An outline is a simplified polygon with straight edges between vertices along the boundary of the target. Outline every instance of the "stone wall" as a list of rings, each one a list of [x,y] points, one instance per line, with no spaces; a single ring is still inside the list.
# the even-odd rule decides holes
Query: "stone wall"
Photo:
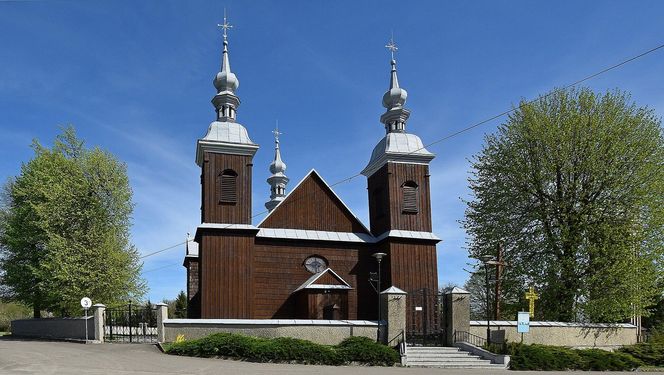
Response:
[[[42,318],[40,319],[29,319],[15,320],[11,322],[11,328],[12,336],[37,338],[56,339],[63,339],[86,340],[86,335],[85,328],[86,318]],[[87,317],[88,335],[89,340],[95,340],[95,333],[94,316]]]
[[[637,342],[637,327],[630,324],[589,324],[556,322],[530,321],[530,333],[523,333],[523,344],[539,344],[580,348],[593,348],[612,349],[627,345],[631,345]],[[505,330],[505,337],[508,342],[521,342],[521,334],[517,332],[516,321],[491,321],[490,326],[492,330],[500,329]],[[470,333],[482,337],[486,337],[486,321],[470,321]]]
[[[307,340],[321,344],[332,345],[340,343],[343,339],[353,336],[362,336],[375,339],[377,335],[377,322],[354,320],[292,320],[260,319],[256,320],[230,319],[168,319],[164,321],[165,342],[174,342],[178,335],[183,335],[186,340],[200,338],[215,333],[226,332],[266,338],[285,337],[290,337]]]

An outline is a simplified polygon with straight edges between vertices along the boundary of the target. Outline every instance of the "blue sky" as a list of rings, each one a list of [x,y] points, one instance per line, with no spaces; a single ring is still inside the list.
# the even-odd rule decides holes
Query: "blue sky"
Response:
[[[389,83],[389,55],[384,46],[392,30],[399,49],[397,56],[400,84],[409,91],[407,106],[412,113],[406,129],[428,143],[508,109],[521,98],[531,98],[578,79],[664,42],[662,19],[664,3],[657,1],[416,1],[134,1],[53,1],[0,1],[0,180],[18,174],[21,163],[33,156],[29,144],[34,137],[49,144],[62,125],[73,124],[89,146],[97,145],[114,153],[127,164],[135,199],[133,241],[144,255],[180,242],[200,223],[199,171],[194,161],[196,139],[203,136],[215,113],[210,101],[215,92],[211,82],[220,65],[221,34],[217,27],[226,6],[233,28],[229,35],[231,66],[240,80],[238,121],[246,126],[252,139],[262,146],[254,160],[253,213],[260,213],[268,196],[268,165],[273,155],[272,130],[278,118],[282,133],[282,153],[292,187],[313,167],[331,184],[357,173],[364,167],[375,144],[383,137],[381,98]],[[439,281],[462,284],[467,277],[466,236],[459,223],[466,208],[460,198],[467,198],[468,159],[481,149],[484,135],[494,131],[502,118],[428,148],[437,155],[430,168],[435,232],[444,240],[438,245]],[[664,49],[585,83],[597,91],[618,88],[631,92],[636,103],[652,107],[661,115],[664,110]],[[182,246],[145,259],[144,276],[149,284],[151,301],[174,297],[185,285],[185,271],[181,264],[184,250]],[[366,178],[360,176],[334,188],[359,218],[368,224]]]

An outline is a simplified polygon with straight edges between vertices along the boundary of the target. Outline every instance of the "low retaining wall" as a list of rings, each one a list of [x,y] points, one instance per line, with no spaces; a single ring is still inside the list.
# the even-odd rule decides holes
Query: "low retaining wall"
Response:
[[[637,327],[630,324],[589,324],[539,321],[530,321],[530,333],[523,333],[523,344],[539,344],[580,348],[594,348],[611,349],[637,343]],[[492,330],[500,329],[505,330],[505,337],[508,342],[521,342],[521,334],[517,332],[517,321],[490,321],[490,326]],[[470,321],[470,333],[482,337],[486,337],[486,321]]]
[[[165,342],[173,342],[178,335],[184,335],[186,340],[200,338],[215,333],[225,332],[230,333],[235,333],[264,338],[289,337],[308,340],[319,344],[334,345],[351,336],[362,336],[375,339],[377,335],[377,322],[358,320],[292,320],[260,319],[254,320],[232,319],[168,319],[164,321]]]
[[[36,338],[59,339],[65,339],[86,340],[86,332],[85,330],[86,318],[41,318],[39,319],[31,319],[13,320],[11,323],[11,330],[12,336]],[[87,318],[88,332],[88,336],[89,340],[94,340],[95,334],[94,318],[91,316]]]

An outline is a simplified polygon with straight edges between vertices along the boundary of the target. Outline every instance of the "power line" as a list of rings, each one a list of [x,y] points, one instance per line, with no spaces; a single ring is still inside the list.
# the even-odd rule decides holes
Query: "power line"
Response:
[[[511,113],[524,106],[546,98],[556,93],[567,89],[589,80],[620,67],[663,48],[664,48],[664,43],[657,46],[632,57],[628,58],[594,73],[538,97],[525,102],[516,107],[506,110],[486,119],[461,129],[448,135],[429,143],[418,149],[405,154],[405,156],[418,152],[425,148],[432,146],[449,139]],[[186,243],[189,241],[185,241],[174,245],[142,256],[138,259],[142,259],[166,251]],[[333,187],[350,181],[357,177],[361,176],[361,173],[357,173],[349,177],[340,180],[328,186]],[[270,212],[268,209],[254,214],[249,218],[252,219]],[[293,199],[281,203],[280,206],[294,203],[300,199]],[[227,227],[219,229],[226,229],[234,224],[229,224]],[[145,271],[150,272],[155,270]]]

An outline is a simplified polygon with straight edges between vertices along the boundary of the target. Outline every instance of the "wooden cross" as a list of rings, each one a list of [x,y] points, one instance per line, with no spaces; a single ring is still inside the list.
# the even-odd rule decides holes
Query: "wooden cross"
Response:
[[[539,297],[535,292],[534,288],[530,287],[529,291],[525,293],[525,299],[529,301],[529,314],[531,318],[534,317],[535,305],[535,301],[540,298]]]

